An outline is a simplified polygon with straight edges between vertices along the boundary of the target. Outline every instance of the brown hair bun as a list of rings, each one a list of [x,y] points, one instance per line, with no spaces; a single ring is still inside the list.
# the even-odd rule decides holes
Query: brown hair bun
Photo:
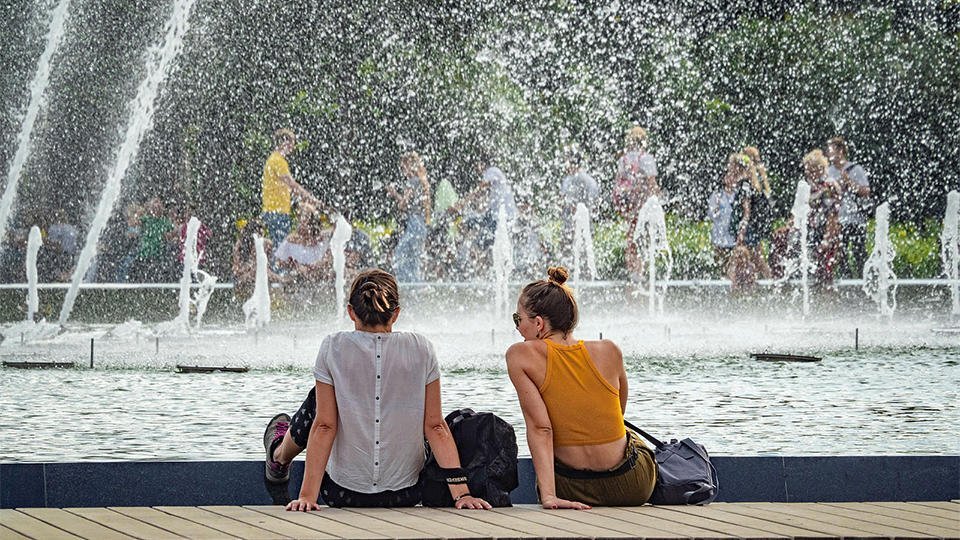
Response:
[[[356,314],[364,324],[374,326],[386,324],[399,306],[399,295],[395,278],[387,272],[377,269],[369,269],[358,274],[351,287],[349,303]]]
[[[556,283],[558,285],[563,285],[567,280],[569,276],[569,272],[565,267],[561,266],[555,267],[549,267],[547,273],[549,277],[549,281]]]
[[[548,267],[548,279],[535,281],[525,286],[521,292],[519,303],[528,314],[540,316],[549,321],[552,328],[561,332],[566,336],[576,327],[579,316],[579,311],[572,289],[565,285],[569,274],[564,266]]]

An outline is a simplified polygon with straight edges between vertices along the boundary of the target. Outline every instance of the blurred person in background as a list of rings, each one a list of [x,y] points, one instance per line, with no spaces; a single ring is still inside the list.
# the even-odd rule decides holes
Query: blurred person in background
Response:
[[[561,205],[561,220],[562,224],[560,244],[561,254],[561,259],[566,266],[572,268],[574,260],[573,252],[574,244],[575,222],[574,218],[579,204],[583,204],[590,214],[592,223],[594,217],[599,197],[599,187],[597,182],[583,167],[583,155],[575,145],[570,145],[565,150],[566,171],[560,185]],[[531,279],[539,273],[539,267],[543,265],[541,260],[534,271],[524,276]],[[596,275],[591,278],[596,279]]]
[[[728,161],[727,170],[721,180],[720,187],[711,194],[708,200],[708,216],[712,222],[711,233],[711,240],[714,250],[714,259],[721,272],[725,275],[731,252],[736,245],[736,235],[732,226],[733,206],[736,199],[736,194],[741,177],[734,161]]]
[[[417,282],[422,280],[421,267],[432,209],[431,200],[431,187],[427,179],[427,173],[422,159],[417,152],[406,152],[400,159],[400,171],[404,179],[399,191],[393,183],[387,185],[387,195],[396,201],[398,210],[398,220],[401,230],[392,258],[396,278],[401,282]]]
[[[629,280],[639,281],[644,274],[644,263],[639,256],[640,249],[633,240],[637,223],[637,213],[651,196],[660,196],[660,187],[657,181],[657,168],[654,156],[647,151],[647,130],[638,126],[634,126],[625,133],[625,148],[617,163],[617,170],[612,193],[614,207],[620,214],[627,225],[627,243],[625,251],[625,260]]]
[[[839,216],[840,233],[837,266],[839,277],[846,278],[858,278],[862,276],[863,265],[866,257],[866,223],[869,216],[871,197],[871,189],[866,171],[858,164],[848,160],[848,145],[842,137],[834,137],[826,142],[826,156],[830,163],[827,169],[827,176],[838,183],[841,193]]]
[[[842,190],[838,182],[827,175],[828,161],[820,149],[814,149],[804,156],[803,161],[804,177],[811,187],[810,202],[810,215],[808,227],[808,239],[813,252],[813,258],[816,264],[816,276],[818,283],[829,286],[833,284],[834,271],[837,260],[840,234],[839,211]]]

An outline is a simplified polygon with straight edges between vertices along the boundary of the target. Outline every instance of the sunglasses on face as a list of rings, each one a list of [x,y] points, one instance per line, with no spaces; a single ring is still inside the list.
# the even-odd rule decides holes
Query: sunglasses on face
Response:
[[[519,325],[523,317],[518,313],[517,314],[516,312],[512,314],[512,318],[515,325],[515,327],[519,328]],[[538,316],[537,315],[533,315],[527,318],[533,319]]]

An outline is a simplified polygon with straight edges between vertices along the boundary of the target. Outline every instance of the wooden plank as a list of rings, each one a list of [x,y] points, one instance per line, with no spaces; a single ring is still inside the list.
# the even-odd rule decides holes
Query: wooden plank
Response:
[[[880,540],[886,538],[890,535],[880,535],[857,528],[839,525],[826,518],[820,517],[815,514],[801,518],[789,513],[776,512],[764,507],[755,507],[738,504],[727,504],[724,509],[729,512],[801,528],[805,528],[833,536],[852,539],[871,540]]]
[[[774,535],[791,537],[800,540],[809,540],[821,538],[832,538],[832,535],[806,528],[779,523],[752,516],[747,516],[727,511],[725,507],[731,503],[714,503],[708,506],[666,506],[660,507],[669,511],[689,515],[693,515],[716,521],[743,526],[767,532]]]
[[[352,527],[361,527],[372,534],[380,535],[392,538],[406,539],[439,538],[435,536],[431,537],[426,531],[422,531],[375,519],[366,519],[353,512],[339,508],[324,507],[321,511],[311,515],[319,515],[326,519]]]
[[[525,519],[525,515],[535,515],[534,512],[504,508],[504,512],[482,511],[474,511],[466,512],[452,508],[440,509],[454,516],[462,515],[466,518],[517,531],[522,531],[523,534],[536,537],[561,538],[582,537],[583,535],[571,533],[567,528],[546,525],[538,521]],[[598,535],[601,529],[595,528],[591,537]]]
[[[200,540],[218,538],[223,538],[225,533],[221,531],[203,525],[153,508],[143,507],[109,507],[114,511],[165,530],[177,535],[188,538]]]
[[[903,505],[906,509],[927,515],[941,517],[947,519],[960,520],[960,508],[955,509],[941,508],[935,506],[923,504],[915,502],[907,502],[905,503],[876,503],[883,505]]]
[[[284,520],[308,528],[341,538],[364,539],[380,539],[389,538],[385,535],[379,534],[360,528],[360,524],[346,524],[328,518],[325,511],[298,512],[294,511],[287,511],[284,506],[243,506],[245,508]]]
[[[51,525],[70,532],[84,538],[93,538],[107,540],[128,540],[134,537],[60,509],[54,508],[30,508],[19,510],[22,512]]]
[[[278,534],[300,539],[317,539],[324,540],[336,538],[336,536],[302,526],[292,522],[245,508],[234,506],[216,506],[201,506],[200,508],[246,524],[273,531]]]
[[[59,540],[64,539],[72,540],[80,538],[79,537],[35,518],[19,511],[11,509],[0,509],[0,522],[5,527],[30,538]]]
[[[0,540],[31,540],[30,538],[19,533],[13,530],[0,525]]]
[[[940,527],[951,528],[957,527],[955,520],[926,515],[922,513],[915,512],[910,510],[902,504],[889,506],[875,503],[835,503],[836,505],[860,508],[865,512],[890,516],[899,518],[907,521],[930,524]]]
[[[544,510],[538,505],[515,505],[514,507],[502,508],[495,508],[490,512],[499,516],[509,516],[555,529],[563,532],[563,534],[555,534],[549,536],[558,538],[569,537],[625,538],[633,538],[634,535],[583,523],[563,517],[566,512],[557,510]]]
[[[105,508],[65,508],[66,511],[95,522],[112,529],[123,531],[127,534],[145,540],[163,540],[179,538],[177,535]]]
[[[787,539],[787,536],[773,534],[769,532],[736,524],[728,523],[705,518],[689,514],[680,514],[669,512],[666,508],[651,506],[628,507],[620,508],[636,514],[647,515],[655,511],[657,517],[672,523],[681,523],[720,533],[750,540]]]
[[[688,536],[677,534],[665,529],[645,524],[633,523],[618,519],[588,510],[552,510],[563,517],[587,525],[613,530],[622,533],[651,540],[662,540],[684,538],[689,538]]]
[[[227,535],[241,539],[274,540],[286,538],[273,531],[250,525],[195,507],[160,506],[155,509],[220,531]]]
[[[659,508],[649,507],[596,507],[592,512],[637,524],[653,526],[676,534],[704,540],[721,540],[739,538],[739,536],[716,531],[712,529],[704,528],[691,524],[685,519],[681,520],[676,518],[676,514],[667,512]],[[674,519],[667,519],[668,515]]]
[[[452,513],[446,509],[425,507],[416,508],[395,508],[394,510],[410,515],[414,515],[437,523],[455,527],[486,538],[535,538],[539,536],[525,531],[474,518],[475,515],[486,511],[476,510],[459,510],[453,509]]]
[[[886,538],[912,539],[927,538],[931,537],[920,532],[886,523],[878,523],[860,513],[852,512],[846,515],[826,512],[816,503],[740,503],[744,506],[788,514],[803,520],[819,521],[866,532]]]
[[[957,505],[955,501],[912,501],[911,504],[926,506],[948,510],[954,512],[955,516],[960,510],[960,506]]]
[[[422,531],[426,537],[433,538],[489,538],[468,530],[461,529],[445,523],[439,523],[419,515],[409,514],[386,508],[351,508],[344,510],[364,517],[369,520],[378,520],[399,525],[403,527]]]
[[[641,506],[629,508],[630,512],[641,513],[649,511],[658,511],[657,516],[663,519],[684,523],[710,530],[732,535],[740,538],[761,540],[790,538],[785,535],[780,535],[759,529],[748,527],[734,523],[715,520],[692,514],[678,514],[660,506]]]
[[[861,503],[809,503],[817,506],[819,512],[840,516],[850,517],[875,523],[910,531],[924,537],[948,537],[953,535],[949,529],[915,521],[909,521],[894,517],[868,512],[864,509],[865,505]]]

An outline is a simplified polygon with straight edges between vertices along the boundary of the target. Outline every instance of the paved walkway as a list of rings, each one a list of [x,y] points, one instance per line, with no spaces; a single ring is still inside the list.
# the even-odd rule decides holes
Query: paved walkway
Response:
[[[247,539],[290,538],[568,538],[729,539],[830,538],[883,539],[960,538],[960,501],[947,502],[877,503],[719,503],[703,507],[680,507],[598,508],[588,511],[544,511],[530,504],[484,512],[423,508],[395,509],[327,509],[309,514],[288,512],[277,506],[142,507],[0,509],[0,539],[94,539],[243,538]]]

